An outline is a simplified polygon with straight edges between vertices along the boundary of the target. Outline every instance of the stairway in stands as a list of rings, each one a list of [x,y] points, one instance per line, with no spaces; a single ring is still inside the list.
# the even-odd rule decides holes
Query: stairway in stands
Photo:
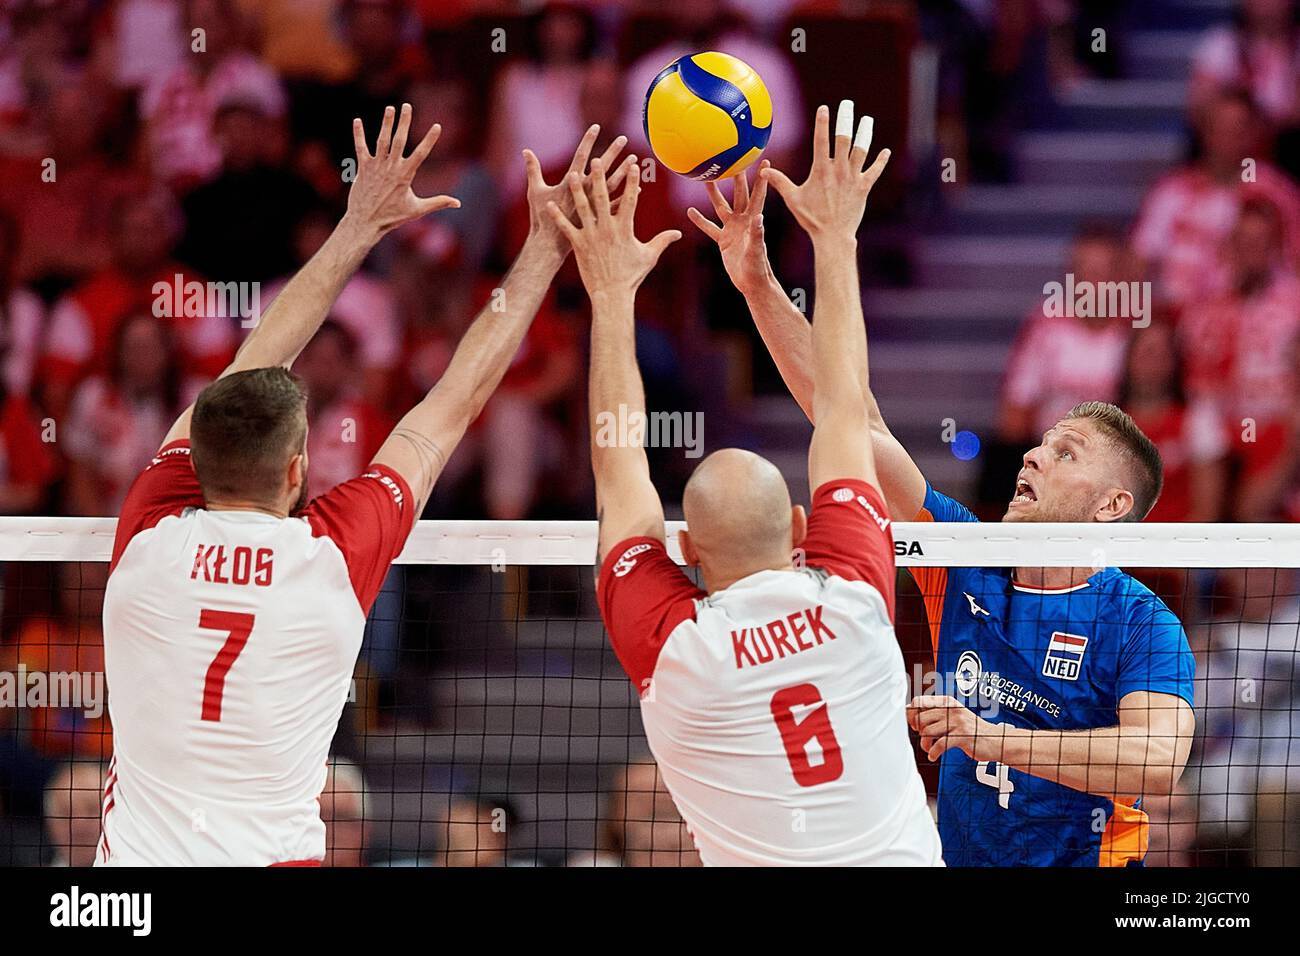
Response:
[[[1102,219],[1127,228],[1153,178],[1180,162],[1185,146],[1183,121],[1189,58],[1205,27],[1227,19],[1232,0],[1137,0],[1124,41],[1124,79],[1083,81],[1041,114],[1014,140],[1017,180],[1009,185],[973,185],[953,194],[947,210],[912,242],[916,286],[904,289],[867,289],[864,303],[871,340],[872,382],[887,420],[931,480],[950,494],[968,494],[977,475],[979,461],[959,462],[941,438],[942,421],[949,418],[983,438],[994,434],[1001,375],[1016,331],[1048,281],[1063,279],[1071,235],[1082,222]],[[806,423],[792,401],[780,396],[757,400],[750,425],[764,452],[782,467],[798,500],[806,500]]]

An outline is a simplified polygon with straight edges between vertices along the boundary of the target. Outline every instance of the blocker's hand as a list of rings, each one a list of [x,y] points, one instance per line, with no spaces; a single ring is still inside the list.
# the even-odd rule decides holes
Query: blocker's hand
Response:
[[[919,734],[921,746],[931,762],[937,761],[946,750],[957,748],[976,760],[1000,760],[1000,745],[1002,734],[1000,726],[981,718],[973,711],[951,696],[928,695],[915,697],[909,704],[906,711],[909,726]]]
[[[871,116],[862,116],[852,143],[853,101],[845,100],[840,103],[836,124],[834,157],[832,156],[829,129],[829,108],[824,105],[817,110],[814,135],[814,160],[807,179],[802,185],[797,185],[781,172],[771,167],[760,170],[759,179],[769,179],[801,226],[814,241],[824,238],[853,238],[861,221],[868,195],[885,168],[891,154],[888,149],[882,150],[869,168],[863,169],[870,147],[874,123]]]
[[[408,157],[404,157],[411,121],[412,109],[409,103],[403,105],[394,131],[395,110],[391,106],[386,109],[373,155],[368,151],[362,119],[353,119],[353,131],[357,165],[357,174],[349,192],[345,219],[365,231],[375,241],[399,226],[441,209],[460,207],[460,200],[444,195],[423,198],[416,195],[411,186],[414,177],[440,136],[440,124],[432,125]]]
[[[527,173],[527,197],[530,221],[530,238],[551,243],[562,256],[567,256],[570,245],[548,211],[549,204],[555,204],[572,224],[575,210],[573,195],[568,183],[568,176],[578,176],[584,187],[589,188],[598,163],[603,173],[613,168],[606,184],[606,191],[614,191],[636,163],[636,156],[630,155],[615,169],[614,164],[627,143],[627,137],[619,135],[607,148],[599,160],[592,162],[589,174],[588,161],[600,131],[600,125],[592,125],[580,140],[564,179],[553,185],[545,182],[539,160],[530,149],[523,150]]]
[[[589,198],[581,176],[571,170],[566,180],[579,223],[576,227],[556,202],[547,203],[551,219],[572,245],[584,284],[592,298],[602,294],[633,294],[669,245],[682,237],[679,230],[665,230],[646,242],[642,242],[634,236],[633,221],[640,189],[640,169],[634,162],[627,164],[627,183],[616,210],[612,208],[602,160],[592,161]]]
[[[716,183],[709,180],[705,186],[721,225],[715,224],[693,207],[688,210],[688,218],[706,235],[718,244],[726,271],[737,290],[746,295],[760,288],[773,277],[765,245],[763,211],[769,180],[761,174],[771,164],[763,159],[754,190],[750,191],[747,171],[734,177],[733,203],[729,204]]]

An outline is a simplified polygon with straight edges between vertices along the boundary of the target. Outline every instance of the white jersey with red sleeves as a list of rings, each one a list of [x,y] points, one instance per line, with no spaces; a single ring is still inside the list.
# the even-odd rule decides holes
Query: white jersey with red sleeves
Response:
[[[815,493],[801,570],[757,572],[710,596],[696,587],[654,538],[632,538],[612,549],[603,564],[598,585],[601,611],[617,657],[640,692],[644,730],[664,779],[706,865],[942,865],[940,843],[916,765],[905,722],[906,676],[893,628],[895,572],[890,524],[880,494],[866,482],[846,479],[825,483]]]
[[[348,693],[367,615],[391,562],[401,550],[414,522],[412,496],[401,476],[379,465],[312,501],[301,515],[283,519],[256,512],[207,511],[191,465],[187,441],[166,446],[131,487],[119,519],[104,607],[104,644],[114,754],[104,793],[103,832],[97,863],[111,865],[267,865],[319,861],[325,853],[325,833],[317,801],[326,779],[326,759]]]

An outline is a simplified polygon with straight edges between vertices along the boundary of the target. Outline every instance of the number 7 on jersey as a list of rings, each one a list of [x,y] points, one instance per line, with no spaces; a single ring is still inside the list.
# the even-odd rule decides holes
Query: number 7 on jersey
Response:
[[[199,623],[200,628],[226,632],[228,637],[207,669],[204,684],[201,715],[201,720],[219,722],[221,718],[226,676],[248,641],[255,622],[254,614],[203,609],[200,614]]]

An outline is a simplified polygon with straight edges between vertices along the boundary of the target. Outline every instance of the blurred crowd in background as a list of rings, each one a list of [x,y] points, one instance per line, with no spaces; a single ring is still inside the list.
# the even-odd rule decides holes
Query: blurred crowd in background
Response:
[[[905,282],[909,227],[949,193],[1015,176],[1007,148],[1033,98],[1119,75],[1126,0],[911,0],[845,6],[822,0],[596,0],[526,4],[479,0],[0,0],[0,515],[112,515],[173,419],[234,354],[247,325],[233,313],[158,315],[156,283],[203,281],[258,284],[261,308],[322,243],[345,206],[353,116],[374,132],[386,105],[412,102],[417,135],[436,120],[444,130],[416,191],[456,195],[463,206],[397,231],[376,249],[294,368],[308,386],[312,494],[361,472],[396,417],[437,381],[465,327],[489,298],[527,231],[521,148],[531,147],[551,175],[564,168],[585,127],[600,122],[602,145],[622,132],[647,156],[639,109],[652,76],[682,53],[719,48],[746,60],[765,80],[778,118],[766,156],[794,176],[806,169],[809,120],[817,103],[837,99],[850,71],[896,157],[868,216],[880,240],[864,244],[863,276],[872,283]],[[1077,234],[1068,268],[1078,282],[1151,281],[1151,326],[1136,333],[1129,318],[1054,317],[1034,295],[1005,372],[996,440],[1023,450],[1078,400],[1119,401],[1162,448],[1167,486],[1152,521],[1300,520],[1297,460],[1300,305],[1300,29],[1294,0],[1245,0],[1195,48],[1187,106],[1187,160],[1157,180],[1129,223],[1088,225]],[[586,300],[571,262],[553,288],[506,378],[441,479],[427,515],[442,518],[590,518],[585,397]],[[783,388],[712,248],[685,219],[688,205],[708,207],[702,187],[665,173],[646,186],[637,215],[644,235],[673,226],[683,231],[638,298],[637,348],[651,409],[704,411],[709,449],[744,441],[746,404]],[[2,713],[0,742],[0,846],[46,844],[45,859],[80,859],[96,836],[98,770],[60,760],[107,757],[107,718]],[[0,669],[103,671],[97,634],[102,568],[10,568],[0,626]],[[690,862],[689,844],[644,758],[602,772],[599,835],[585,862]],[[440,811],[442,862],[504,862],[500,800],[466,794]],[[409,582],[394,577],[387,620],[368,631],[371,669],[387,683],[359,707],[392,712],[411,653]],[[809,252],[777,203],[767,225],[773,259],[787,286],[812,284]],[[355,800],[362,770],[342,758],[331,774],[349,796],[322,802],[360,861],[368,824]],[[906,149],[918,105],[905,68],[916,48],[935,54],[929,155]],[[670,448],[651,451],[656,484],[671,503],[694,463]],[[791,28],[815,18],[842,49],[799,56]],[[55,820],[41,841],[4,832],[6,800],[12,815]],[[861,38],[876,39],[874,62],[901,65],[872,74]],[[934,171],[944,156],[964,173],[949,184]],[[1103,51],[1089,44],[1098,25],[1115,38]],[[1006,498],[972,502],[999,515]]]

